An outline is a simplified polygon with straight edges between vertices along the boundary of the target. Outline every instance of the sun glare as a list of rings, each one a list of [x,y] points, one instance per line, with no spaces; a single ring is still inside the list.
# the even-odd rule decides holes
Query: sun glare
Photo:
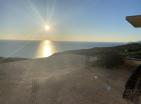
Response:
[[[45,25],[44,28],[47,32],[48,31],[50,30],[50,26],[49,25]]]
[[[37,58],[42,57],[47,57],[53,54],[54,52],[53,45],[52,47],[52,42],[48,40],[45,40],[41,42],[40,43],[38,47],[36,56]]]

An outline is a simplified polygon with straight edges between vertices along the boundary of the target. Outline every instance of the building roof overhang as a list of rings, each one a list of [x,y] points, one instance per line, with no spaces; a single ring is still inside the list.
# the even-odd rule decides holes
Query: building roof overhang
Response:
[[[141,27],[141,15],[137,15],[135,16],[127,16],[126,19],[131,25],[137,28]]]

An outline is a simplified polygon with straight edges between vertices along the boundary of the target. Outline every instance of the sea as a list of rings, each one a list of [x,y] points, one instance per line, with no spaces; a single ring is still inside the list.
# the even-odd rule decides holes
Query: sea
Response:
[[[0,57],[4,57],[8,58],[10,57],[27,58],[39,58],[48,57],[54,54],[55,53],[62,52],[70,50],[88,49],[90,48],[99,47],[109,47],[121,45],[126,43],[118,42],[79,42],[73,41],[69,42],[65,41],[52,41],[48,40],[36,41],[25,41],[17,40],[19,41],[11,40],[0,40]]]

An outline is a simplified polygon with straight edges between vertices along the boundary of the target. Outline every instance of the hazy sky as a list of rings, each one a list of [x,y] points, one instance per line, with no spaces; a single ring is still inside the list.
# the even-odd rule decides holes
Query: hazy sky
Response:
[[[136,41],[141,40],[141,28],[134,28],[125,20],[125,16],[132,15],[141,15],[141,0],[0,0],[0,39],[49,39],[54,40],[83,41]],[[45,31],[44,26],[49,24],[50,28],[50,31]]]

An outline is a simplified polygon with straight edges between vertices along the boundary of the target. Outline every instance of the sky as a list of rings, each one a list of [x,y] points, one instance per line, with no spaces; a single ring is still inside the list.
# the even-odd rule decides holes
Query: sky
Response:
[[[135,15],[141,15],[141,0],[0,0],[0,39],[25,40],[43,40],[68,41],[82,41],[115,42],[126,42],[141,41],[141,28],[135,28],[126,21],[125,18],[126,16]],[[45,30],[46,25],[50,27],[50,30]]]

